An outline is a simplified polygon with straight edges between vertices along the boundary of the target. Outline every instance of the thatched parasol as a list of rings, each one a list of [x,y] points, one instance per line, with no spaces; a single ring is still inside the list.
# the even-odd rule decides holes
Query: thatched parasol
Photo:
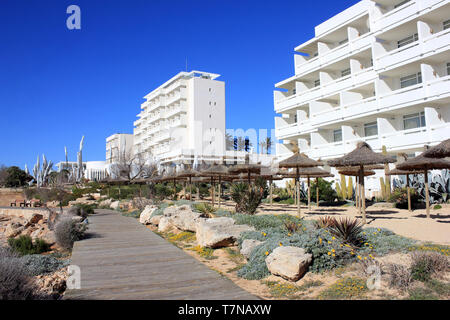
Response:
[[[306,168],[317,167],[323,165],[321,162],[311,159],[305,155],[297,152],[292,156],[280,162],[279,165],[280,168],[295,168],[296,172],[296,182],[297,204],[297,212],[299,217],[301,216],[300,201],[299,202],[300,196],[300,192],[298,180],[300,176],[300,171],[299,173],[300,168]]]
[[[229,168],[229,173],[232,174],[239,174],[244,173],[242,174],[247,174],[248,182],[250,185],[251,175],[251,174],[255,174],[260,175],[262,166],[259,164],[253,164],[247,163],[245,164],[238,164],[233,166]]]
[[[218,205],[220,209],[221,193],[221,184],[223,180],[223,178],[229,176],[229,171],[227,167],[223,165],[214,165],[200,172],[201,177],[202,176],[211,178],[212,192],[212,203],[214,206],[215,194],[215,189],[214,178],[218,178],[219,188],[218,192],[219,194]]]
[[[412,174],[419,174],[423,173],[420,171],[410,170],[406,170],[392,169],[386,174],[390,176],[395,175],[405,175],[406,177],[407,194],[408,204],[408,211],[412,211],[411,203],[410,188],[410,182],[409,175]]]
[[[192,200],[192,177],[196,177],[200,175],[201,174],[197,171],[192,169],[187,169],[177,174],[177,178],[187,178],[189,183],[189,198],[191,202]]]
[[[430,218],[429,192],[428,179],[428,171],[436,169],[450,169],[450,161],[444,159],[434,158],[427,158],[422,154],[414,158],[408,160],[402,163],[397,165],[396,168],[400,170],[421,170],[424,175],[425,185],[426,206],[426,210],[427,218]]]
[[[431,158],[443,158],[450,157],[450,139],[447,139],[439,144],[427,150],[422,154],[424,157]]]
[[[314,167],[310,167],[312,168],[302,168],[300,171],[300,176],[302,177],[306,177],[307,179],[308,191],[308,210],[311,210],[311,204],[310,183],[310,178],[316,178],[316,198],[317,206],[319,206],[319,190],[318,183],[319,183],[318,179],[319,177],[323,178],[328,177],[334,177],[334,175],[327,171],[320,168]]]
[[[365,142],[358,142],[357,147],[351,152],[344,156],[340,158],[328,161],[328,165],[335,167],[352,167],[359,166],[359,187],[361,194],[360,198],[362,203],[362,223],[365,224],[366,222],[365,194],[364,179],[364,174],[365,166],[380,164],[385,164],[395,162],[395,160],[390,157],[377,153],[373,152],[370,146]],[[361,207],[359,210],[361,211]]]

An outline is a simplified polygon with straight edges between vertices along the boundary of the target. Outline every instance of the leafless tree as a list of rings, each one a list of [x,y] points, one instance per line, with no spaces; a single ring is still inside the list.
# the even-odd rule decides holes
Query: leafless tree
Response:
[[[146,164],[146,160],[143,153],[139,153],[135,154],[132,152],[123,152],[113,164],[111,170],[112,174],[115,178],[124,179],[131,181],[140,178],[146,178],[154,176],[156,173],[156,166]]]

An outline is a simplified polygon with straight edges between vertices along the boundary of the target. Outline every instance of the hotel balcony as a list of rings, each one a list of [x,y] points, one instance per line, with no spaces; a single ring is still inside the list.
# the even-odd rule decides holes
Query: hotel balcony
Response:
[[[183,88],[181,88],[181,89],[174,92],[169,95],[166,96],[166,101],[165,105],[168,106],[169,106],[181,100],[182,99],[186,100],[187,98],[187,90]]]
[[[309,102],[319,100],[335,94],[372,83],[377,77],[377,75],[371,66],[370,68],[362,69],[362,71],[343,77],[337,79],[302,92],[280,99],[280,95],[276,94],[274,99],[279,99],[275,101],[275,111],[278,113],[283,113],[289,110],[294,109]]]
[[[405,65],[412,62],[424,59],[432,55],[434,55],[450,50],[450,28],[431,35],[423,39],[419,38],[418,40],[407,45],[388,52],[383,55],[374,58],[377,71],[382,72]]]
[[[372,20],[371,30],[381,30],[386,31],[413,19],[422,14],[426,11],[430,11],[435,9],[439,7],[447,2],[446,0],[411,0],[401,5],[386,12],[385,12]],[[382,6],[391,6],[394,2],[391,0],[376,0],[374,1]]]

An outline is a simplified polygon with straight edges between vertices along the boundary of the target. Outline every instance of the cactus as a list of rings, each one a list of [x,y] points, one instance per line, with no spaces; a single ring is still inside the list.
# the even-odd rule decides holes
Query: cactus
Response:
[[[378,178],[380,179],[380,187],[382,199],[386,200],[387,202],[386,190],[384,181],[383,177]]]
[[[340,177],[341,183],[340,181],[340,186],[342,194],[343,199],[348,199],[347,194],[346,184],[346,180],[345,176],[341,174]]]
[[[349,177],[347,189],[347,199],[353,199],[353,177]]]

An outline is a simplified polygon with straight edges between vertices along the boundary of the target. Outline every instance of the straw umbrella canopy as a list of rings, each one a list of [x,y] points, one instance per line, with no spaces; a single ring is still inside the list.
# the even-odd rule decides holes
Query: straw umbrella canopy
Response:
[[[311,210],[311,206],[310,179],[312,178],[316,178],[316,202],[318,207],[319,205],[319,194],[318,179],[319,177],[323,178],[328,177],[334,177],[334,175],[327,171],[323,169],[316,167],[311,167],[309,168],[303,168],[300,172],[300,176],[302,177],[306,177],[307,179],[308,191],[308,210]]]
[[[450,157],[450,139],[448,139],[433,147],[427,150],[422,154],[424,157],[431,158],[443,158]]]
[[[411,203],[410,188],[410,182],[409,175],[412,174],[419,174],[423,173],[420,171],[410,170],[406,170],[392,169],[386,174],[390,176],[395,175],[405,175],[406,177],[407,194],[408,206],[408,211],[412,211]]]
[[[427,218],[430,218],[429,192],[428,179],[428,171],[436,169],[450,169],[450,161],[444,159],[434,158],[427,158],[423,154],[408,160],[402,163],[397,165],[396,168],[400,170],[421,170],[424,175],[425,185],[426,206],[426,210]]]
[[[228,168],[224,165],[212,165],[212,166],[206,169],[201,171],[200,175],[206,177],[210,177],[213,190],[212,202],[214,206],[214,195],[215,189],[214,178],[217,178],[219,185],[219,191],[218,189],[219,196],[218,201],[218,205],[220,208],[221,194],[221,185],[223,178],[228,176],[229,172]]]
[[[192,200],[192,177],[196,177],[199,176],[200,173],[198,171],[191,169],[187,169],[177,174],[177,178],[187,178],[189,183],[189,196],[191,202]]]
[[[361,191],[362,211],[362,223],[365,224],[366,222],[365,194],[364,180],[364,176],[365,166],[381,164],[385,164],[395,162],[392,158],[379,153],[375,153],[371,148],[366,142],[358,142],[357,147],[351,152],[344,156],[340,158],[328,161],[328,165],[335,167],[352,167],[359,166],[359,187]]]
[[[254,164],[246,163],[244,164],[238,164],[233,166],[228,169],[230,174],[247,174],[247,180],[250,185],[251,175],[254,174],[260,175],[262,166],[259,164]]]
[[[279,163],[279,167],[284,168],[295,168],[296,177],[296,181],[297,205],[297,212],[299,217],[301,216],[300,201],[300,193],[298,180],[300,176],[300,168],[306,168],[317,167],[323,165],[321,162],[311,159],[305,155],[297,152],[295,154]]]

